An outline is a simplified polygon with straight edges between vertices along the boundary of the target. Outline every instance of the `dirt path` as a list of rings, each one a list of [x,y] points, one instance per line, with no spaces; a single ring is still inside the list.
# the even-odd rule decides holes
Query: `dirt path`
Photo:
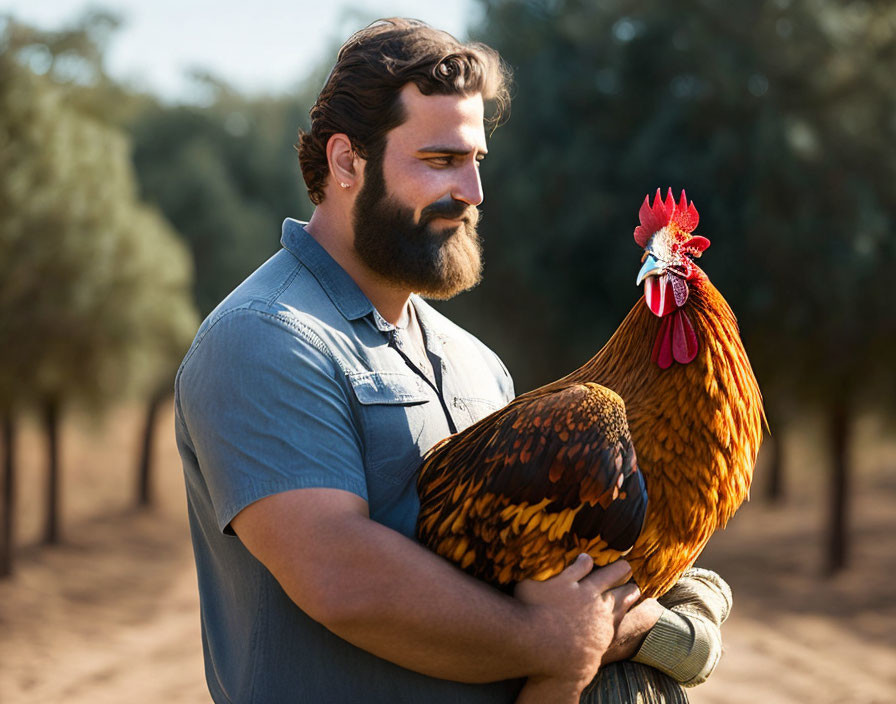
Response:
[[[204,686],[194,570],[185,525],[152,515],[125,515],[80,526],[70,545],[24,555],[14,582],[0,584],[0,701],[10,704],[139,703],[197,704],[210,701]]]
[[[21,554],[15,579],[0,583],[0,703],[9,704],[208,704],[203,675],[196,589],[178,459],[166,425],[160,432],[158,491],[161,505],[152,513],[118,513],[110,517],[110,506],[126,504],[128,482],[123,477],[98,483],[97,453],[74,439],[67,486],[70,492],[80,490],[78,501],[87,506],[84,491],[92,491],[101,519],[83,513],[66,523],[66,546],[50,549],[28,549]],[[796,479],[800,490],[783,509],[754,504],[743,508],[727,531],[716,536],[700,563],[721,573],[733,586],[736,607],[723,631],[727,652],[710,682],[689,692],[692,704],[896,704],[896,564],[896,463],[890,455],[874,464],[885,469],[861,478],[853,519],[856,550],[853,570],[831,581],[819,578],[823,485],[813,473]]]
[[[893,508],[896,484],[881,481],[865,490],[858,501],[863,510],[856,517],[855,568],[833,579],[819,578],[819,567],[822,563],[819,542],[823,518],[816,504],[804,503],[777,509],[757,505],[744,508],[729,530],[716,536],[700,562],[722,573],[733,587],[735,603],[732,615],[723,628],[725,655],[711,680],[691,693],[692,704],[892,704],[896,703],[896,512]]]
[[[203,704],[210,702],[204,683],[195,572],[189,538],[179,458],[173,440],[173,414],[170,408],[159,424],[157,439],[156,509],[148,513],[121,509],[130,503],[133,486],[132,462],[139,433],[140,409],[125,408],[100,425],[78,417],[64,427],[63,531],[64,545],[52,548],[26,548],[19,554],[14,579],[0,582],[0,704]],[[24,427],[21,439],[19,536],[32,543],[39,533],[42,466],[40,440],[33,427]]]

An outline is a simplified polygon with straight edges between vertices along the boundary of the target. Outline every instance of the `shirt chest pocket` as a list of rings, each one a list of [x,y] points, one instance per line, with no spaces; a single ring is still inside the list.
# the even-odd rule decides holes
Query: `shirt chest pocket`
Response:
[[[378,478],[397,485],[405,483],[417,468],[422,457],[432,444],[447,434],[439,421],[441,413],[437,399],[421,379],[413,373],[396,372],[351,372],[348,377],[356,399],[363,443],[366,471]]]
[[[467,421],[464,425],[472,424],[487,416],[502,407],[503,404],[498,400],[484,398],[459,396],[455,399],[454,406],[462,410],[467,415]]]

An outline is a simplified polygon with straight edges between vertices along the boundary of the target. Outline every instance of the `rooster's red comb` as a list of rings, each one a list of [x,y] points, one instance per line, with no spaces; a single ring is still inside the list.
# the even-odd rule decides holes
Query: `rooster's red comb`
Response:
[[[665,201],[661,198],[661,190],[657,189],[653,204],[649,202],[650,196],[646,196],[639,212],[640,225],[634,229],[634,238],[638,245],[645,248],[653,235],[664,227],[668,227],[680,234],[689,235],[696,227],[699,221],[699,215],[693,203],[687,201],[686,193],[682,189],[679,203],[675,202],[671,188],[669,187]],[[688,244],[699,251],[706,249],[709,245],[709,241],[703,237],[695,236],[690,238]]]

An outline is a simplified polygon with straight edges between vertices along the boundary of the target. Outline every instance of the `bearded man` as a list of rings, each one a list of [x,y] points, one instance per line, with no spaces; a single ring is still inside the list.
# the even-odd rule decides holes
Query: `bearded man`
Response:
[[[420,296],[446,298],[477,284],[482,270],[476,211],[483,198],[478,166],[486,153],[484,102],[497,105],[496,119],[507,103],[506,71],[494,51],[480,44],[466,44],[416,21],[385,19],[348,39],[311,113],[311,128],[298,145],[301,168],[315,210],[308,224],[285,220],[280,250],[228,296],[203,323],[176,379],[176,431],[184,468],[199,583],[207,682],[214,702],[430,702],[575,701],[602,662],[632,656],[648,634],[686,633],[686,650],[645,661],[674,670],[702,642],[699,629],[649,599],[632,609],[639,595],[624,561],[595,571],[586,555],[553,580],[525,584],[511,597],[475,580],[413,540],[418,507],[415,470],[429,447],[508,402],[514,396],[510,376],[493,352],[428,306]],[[714,655],[710,653],[681,670],[679,679],[699,676]]]

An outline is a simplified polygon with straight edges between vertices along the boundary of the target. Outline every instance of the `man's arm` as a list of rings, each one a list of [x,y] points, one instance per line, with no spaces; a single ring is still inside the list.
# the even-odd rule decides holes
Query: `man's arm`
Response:
[[[633,658],[639,651],[646,638],[657,625],[667,610],[655,599],[644,599],[625,614],[620,623],[611,646],[605,652],[601,662],[601,666],[614,662]]]
[[[527,583],[518,598],[510,597],[469,576],[410,539],[367,518],[367,502],[348,492],[326,489],[300,489],[269,496],[246,507],[231,522],[238,537],[272,573],[293,601],[314,619],[354,645],[400,665],[431,676],[469,682],[483,682],[529,676],[582,688],[590,681],[623,613],[633,604],[639,594],[633,585],[624,585],[630,574],[627,564],[618,563],[588,575],[592,562],[582,557],[559,576],[542,583]]]
[[[699,685],[710,676],[720,660],[722,652],[721,625],[727,618],[732,604],[731,588],[713,571],[698,568],[689,569],[668,593],[658,599],[664,609],[661,617],[645,639],[633,659],[656,668],[672,677],[686,687]]]
[[[688,570],[670,591],[658,599],[646,599],[633,608],[623,617],[612,645],[605,653],[602,664],[628,659],[653,667],[672,677],[685,687],[700,685],[711,675],[721,657],[722,643],[720,628],[730,612],[732,600],[730,588],[716,573],[703,569],[693,568]]]

